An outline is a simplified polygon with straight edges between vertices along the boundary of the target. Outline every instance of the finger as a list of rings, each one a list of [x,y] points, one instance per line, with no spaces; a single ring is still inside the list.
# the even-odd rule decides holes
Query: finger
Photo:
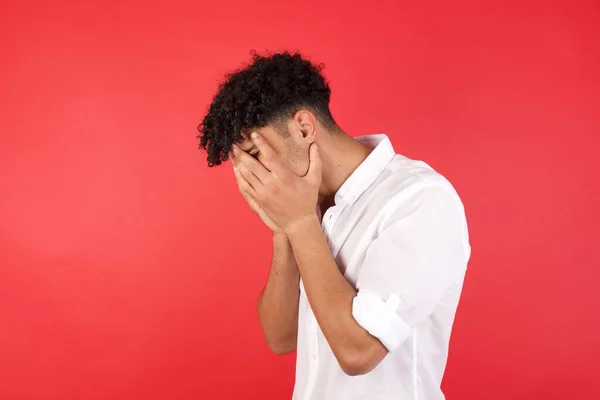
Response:
[[[319,152],[318,145],[315,143],[313,143],[310,148],[309,155],[309,168],[305,178],[309,179],[313,183],[320,183],[322,174],[322,161]]]
[[[255,191],[259,191],[263,184],[256,176],[245,164],[241,163],[237,165],[237,168],[239,172],[242,176],[252,187]]]
[[[236,164],[239,169],[242,164],[250,171],[264,184],[270,177],[270,171],[266,169],[264,165],[253,157],[244,151],[236,145],[232,145],[232,151],[233,155],[236,161]]]
[[[256,192],[255,190],[250,183],[249,183],[241,172],[239,168],[235,167],[237,168],[234,168],[234,172],[240,191],[245,198],[247,195],[253,198],[256,197]]]
[[[251,197],[246,192],[243,186],[243,180],[242,182],[243,177],[238,173],[237,169],[234,169],[234,174],[236,178],[236,183],[239,191],[242,196],[247,200]]]
[[[252,210],[256,213],[258,213],[260,209],[260,207],[256,200],[253,199],[250,195],[243,193],[243,195],[248,204]]]
[[[238,181],[238,188],[241,195],[242,195],[244,199],[253,211],[255,212],[259,209],[259,205],[258,204],[246,191]]]
[[[265,168],[278,176],[282,176],[287,173],[289,173],[287,166],[283,165],[277,156],[274,150],[264,139],[261,135],[256,132],[252,132],[251,139],[256,147],[260,152],[261,156],[261,162]]]

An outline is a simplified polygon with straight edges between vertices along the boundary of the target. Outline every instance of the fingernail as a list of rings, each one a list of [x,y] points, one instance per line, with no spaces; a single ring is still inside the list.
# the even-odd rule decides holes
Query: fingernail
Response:
[[[257,139],[258,137],[258,133],[256,132],[252,132],[251,137],[253,139]]]

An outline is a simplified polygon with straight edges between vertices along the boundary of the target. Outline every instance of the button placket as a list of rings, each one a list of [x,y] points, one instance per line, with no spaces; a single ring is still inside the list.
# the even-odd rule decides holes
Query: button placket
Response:
[[[316,379],[319,361],[318,356],[319,349],[318,340],[318,324],[314,315],[311,309],[309,316],[309,320],[307,325],[309,354],[309,368],[308,379],[304,395],[304,399],[309,399],[316,383]]]

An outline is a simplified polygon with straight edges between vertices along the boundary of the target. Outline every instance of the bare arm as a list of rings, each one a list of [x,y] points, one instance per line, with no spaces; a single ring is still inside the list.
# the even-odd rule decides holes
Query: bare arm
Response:
[[[244,180],[242,172],[234,167],[234,171],[240,191],[252,209],[262,221],[273,233],[273,258],[268,278],[265,286],[258,297],[257,306],[259,318],[267,344],[272,351],[277,354],[282,354],[290,352],[296,349],[299,295],[299,284],[300,276],[290,243],[284,231],[275,224],[265,213],[258,203],[245,192],[240,185]]]
[[[373,369],[385,356],[388,352],[381,342],[359,325],[352,315],[352,302],[357,293],[355,289],[341,274],[333,258],[316,216],[307,220],[294,225],[287,231],[300,272],[302,276],[307,295],[317,320],[329,344],[341,367],[349,375],[357,375],[366,373]]]
[[[258,299],[258,313],[266,341],[270,349],[277,354],[282,354],[290,352],[296,349],[298,321],[299,291],[299,282],[300,276],[289,240],[284,233],[276,233],[273,237],[273,259],[267,282]]]

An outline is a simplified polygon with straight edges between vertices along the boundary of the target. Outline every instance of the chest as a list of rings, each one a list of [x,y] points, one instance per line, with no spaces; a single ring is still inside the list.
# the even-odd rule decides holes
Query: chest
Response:
[[[367,201],[350,205],[340,204],[328,208],[322,215],[321,226],[332,254],[340,271],[349,282],[354,286],[370,244],[377,238],[381,221],[381,207],[366,206]]]

